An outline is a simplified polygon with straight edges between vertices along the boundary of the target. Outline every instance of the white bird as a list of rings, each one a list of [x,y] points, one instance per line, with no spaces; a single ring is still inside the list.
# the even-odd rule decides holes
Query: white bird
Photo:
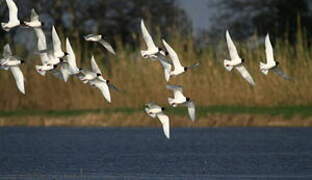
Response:
[[[18,18],[18,9],[14,1],[12,0],[6,0],[6,3],[8,7],[9,11],[9,21],[6,23],[1,23],[1,25],[3,29],[4,30],[8,32],[9,31],[14,28],[19,26],[20,24],[20,22]]]
[[[195,104],[189,97],[185,97],[183,94],[183,90],[182,86],[167,85],[166,88],[172,91],[173,91],[174,97],[175,98],[170,98],[169,96],[168,100],[169,104],[174,107],[178,107],[176,106],[181,105],[187,106],[188,110],[189,118],[194,122],[196,118],[195,113]]]
[[[165,114],[162,112],[166,109],[164,108],[159,106],[153,103],[149,103],[145,105],[145,112],[151,117],[155,119],[157,117],[161,123],[162,125],[163,132],[167,139],[170,139],[170,122],[169,117]]]
[[[94,56],[92,56],[91,59],[91,71],[80,68],[79,71],[79,73],[78,78],[85,83],[89,83],[87,82],[94,80],[98,78],[98,79],[103,81],[104,82],[105,82],[104,77],[103,79],[102,74],[95,60]]]
[[[193,65],[187,67],[182,65],[177,54],[169,44],[164,40],[163,39],[163,43],[172,61],[174,66],[174,70],[169,73],[170,76],[176,76],[184,73],[191,69],[195,68],[195,67],[199,66],[199,63],[197,63]]]
[[[23,64],[25,62],[22,60],[20,60],[12,55],[12,52],[10,47],[8,43],[7,45],[5,45],[3,53],[3,59],[0,60],[0,65],[1,69],[8,70],[10,69],[16,82],[17,87],[22,94],[25,94],[24,81],[24,77],[19,65]]]
[[[147,50],[142,50],[141,53],[142,57],[147,58],[155,58],[156,54],[160,53],[165,56],[169,54],[163,50],[155,45],[155,44],[152,38],[145,25],[143,20],[141,20],[141,29],[143,37],[144,40],[147,46]]]
[[[86,41],[96,42],[100,43],[103,47],[111,53],[115,55],[116,55],[116,54],[113,48],[110,43],[109,43],[103,39],[102,40],[102,35],[98,34],[100,35],[94,34],[90,34],[85,36],[84,37]]]
[[[34,28],[33,28],[37,37],[37,46],[38,50],[42,65],[37,65],[35,66],[36,70],[40,75],[45,76],[46,73],[53,70],[58,66],[52,62],[51,63],[52,54],[48,54],[47,48],[47,44],[45,35],[41,27],[36,27]],[[58,74],[57,77],[59,77]],[[54,72],[53,74],[55,74]]]
[[[266,63],[260,62],[260,71],[264,74],[266,75],[270,72],[268,71],[272,71],[283,78],[287,80],[291,80],[291,78],[285,73],[280,69],[278,68],[279,64],[279,62],[275,61],[274,56],[272,44],[271,45],[269,34],[267,34],[265,40],[265,45],[266,61],[267,61]]]
[[[39,20],[39,16],[35,10],[36,9],[32,9],[31,12],[31,17],[29,22],[25,21],[24,22],[25,25],[29,27],[36,28],[38,28],[42,26],[44,24]]]
[[[224,60],[224,66],[228,71],[232,71],[233,68],[235,68],[248,83],[254,86],[255,84],[255,83],[252,77],[247,70],[243,64],[244,63],[244,59],[241,59],[233,42],[228,31],[226,31],[226,39],[228,48],[230,55],[231,60]]]

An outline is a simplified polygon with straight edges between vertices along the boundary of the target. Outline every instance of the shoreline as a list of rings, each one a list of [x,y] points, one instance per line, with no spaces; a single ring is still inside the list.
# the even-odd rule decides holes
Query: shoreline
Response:
[[[188,118],[186,108],[168,108],[166,111],[171,120],[171,127],[312,127],[312,106],[294,106],[272,107],[253,107],[231,106],[210,106],[206,107],[197,107],[197,120],[193,123]],[[160,125],[157,119],[151,119],[144,113],[143,108],[125,108],[115,108],[99,110],[78,110],[46,111],[35,110],[29,111],[25,110],[21,111],[0,112],[0,127],[10,127],[14,126],[35,127],[159,127]]]

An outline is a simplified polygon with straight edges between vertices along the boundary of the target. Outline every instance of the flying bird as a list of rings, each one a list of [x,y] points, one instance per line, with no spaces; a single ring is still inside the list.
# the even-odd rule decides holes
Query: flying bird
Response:
[[[162,125],[163,132],[167,139],[170,139],[170,122],[169,117],[165,114],[164,113],[165,108],[159,106],[154,103],[149,103],[145,105],[145,111],[147,114],[149,116],[154,119],[157,118],[158,118]]]
[[[188,109],[189,118],[194,122],[196,118],[195,113],[196,115],[195,109],[195,105],[194,101],[192,101],[189,97],[185,97],[183,93],[183,87],[181,86],[169,85],[165,86],[170,90],[173,91],[174,97],[174,98],[169,97],[168,100],[169,104],[174,107],[176,107],[179,105],[183,105],[187,107]]]
[[[1,23],[1,25],[3,29],[3,30],[7,31],[7,32],[16,27],[20,26],[20,24],[21,24],[19,19],[18,18],[18,9],[14,1],[12,0],[6,0],[6,3],[8,7],[9,11],[9,21],[6,23]]]
[[[163,50],[163,49],[156,46],[152,38],[145,25],[143,20],[141,20],[141,29],[143,37],[144,40],[147,46],[147,50],[142,50],[141,53],[142,57],[146,58],[150,58],[155,59],[157,54],[160,53],[165,56],[169,54]]]
[[[87,41],[96,42],[100,43],[103,47],[111,53],[115,55],[116,55],[115,51],[114,50],[110,43],[109,43],[102,38],[102,35],[92,34],[90,34],[85,36],[84,35],[84,39]]]
[[[169,44],[164,40],[163,39],[163,43],[172,61],[174,66],[174,70],[171,70],[169,74],[171,76],[176,76],[184,73],[190,70],[199,66],[199,63],[197,63],[187,67],[188,66],[182,66],[182,65],[177,54]]]
[[[22,72],[19,66],[20,65],[24,63],[24,60],[21,60],[16,57],[12,55],[12,52],[9,44],[6,44],[4,47],[3,53],[3,57],[0,61],[0,65],[1,69],[8,70],[10,70],[16,82],[17,87],[19,91],[23,94],[25,94],[24,81],[24,77]]]
[[[273,48],[270,39],[269,34],[267,34],[265,40],[265,45],[266,59],[266,63],[260,62],[260,71],[264,74],[266,75],[270,72],[268,71],[272,71],[281,77],[287,80],[291,80],[293,78],[291,78],[279,68],[279,62],[277,61],[275,61],[274,57]]]
[[[252,77],[247,70],[243,64],[244,64],[244,59],[240,58],[240,56],[239,56],[235,45],[231,38],[228,29],[226,32],[226,39],[228,48],[230,55],[231,60],[224,60],[224,66],[228,71],[232,71],[233,68],[235,68],[248,83],[254,86],[255,86],[255,83]]]

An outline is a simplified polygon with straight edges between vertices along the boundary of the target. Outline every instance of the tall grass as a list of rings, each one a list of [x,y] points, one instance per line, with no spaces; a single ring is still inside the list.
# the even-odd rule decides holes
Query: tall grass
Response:
[[[227,47],[223,44],[216,45],[217,48],[208,47],[197,52],[196,42],[190,37],[174,33],[169,37],[168,41],[178,53],[183,64],[188,65],[198,62],[201,64],[199,68],[180,76],[171,79],[170,84],[183,85],[185,94],[190,97],[200,106],[215,105],[273,106],[284,105],[312,105],[312,83],[312,72],[311,49],[308,45],[305,34],[301,30],[297,35],[297,43],[292,45],[286,40],[277,40],[274,44],[276,60],[280,62],[281,68],[296,80],[292,81],[284,80],[273,74],[266,76],[259,72],[259,62],[265,60],[264,44],[252,49],[244,42],[236,42],[242,57],[246,58],[246,65],[256,82],[256,86],[252,87],[236,72],[227,72],[222,65],[223,59],[228,57]],[[154,101],[160,104],[167,105],[167,97],[173,96],[165,87],[165,82],[161,65],[157,62],[145,60],[140,55],[140,49],[145,46],[139,35],[134,35],[142,44],[135,50],[124,44],[116,36],[117,56],[104,55],[106,52],[96,45],[88,45],[76,39],[72,39],[77,57],[78,65],[89,67],[89,58],[92,52],[103,70],[105,78],[109,79],[117,86],[124,89],[127,93],[120,93],[112,91],[112,104],[106,103],[100,92],[96,89],[83,84],[78,80],[72,77],[67,84],[49,75],[42,77],[35,70],[34,65],[40,62],[38,57],[29,57],[36,60],[22,66],[22,70],[26,79],[26,96],[21,95],[18,91],[12,76],[9,72],[1,71],[0,76],[0,110],[33,109],[51,110],[66,109],[97,109],[111,107],[128,107],[137,108],[150,101]]]

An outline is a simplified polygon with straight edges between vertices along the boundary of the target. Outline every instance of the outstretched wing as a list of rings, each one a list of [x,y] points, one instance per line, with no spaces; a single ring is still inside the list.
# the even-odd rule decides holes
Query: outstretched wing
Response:
[[[101,74],[102,74],[100,69],[97,64],[93,55],[92,54],[91,61],[91,69],[94,73]]]
[[[16,82],[16,84],[18,88],[21,93],[25,94],[24,83],[24,77],[22,72],[20,68],[21,67],[15,66],[11,67],[10,68],[10,69]]]
[[[39,16],[35,10],[36,9],[32,9],[31,12],[31,21],[39,21]]]
[[[79,73],[79,70],[76,63],[76,59],[75,54],[70,43],[69,39],[67,37],[66,42],[66,50],[68,54],[67,59],[69,66],[69,70],[70,68],[71,73],[75,74]]]
[[[171,46],[164,40],[163,39],[163,43],[168,52],[171,59],[175,68],[178,69],[183,68],[183,66],[181,64],[178,56]]]
[[[143,37],[144,40],[149,50],[150,49],[157,49],[157,48],[153,40],[146,27],[143,20],[141,20],[141,29]]]
[[[271,64],[274,63],[274,56],[273,49],[272,45],[270,41],[269,34],[267,34],[265,40],[265,48],[267,63]]]
[[[178,98],[185,97],[183,94],[183,87],[182,86],[170,85],[165,86],[168,88],[166,89],[172,90],[175,98]]]
[[[226,38],[228,49],[230,54],[231,60],[239,59],[240,58],[239,56],[235,45],[231,38],[229,31],[227,29],[226,34]]]
[[[9,44],[6,44],[3,49],[3,56],[4,58],[8,58],[8,57],[12,56],[12,52]]]
[[[111,98],[109,89],[108,85],[104,82],[98,81],[98,82],[94,84],[101,92],[105,99],[110,103],[111,103]]]
[[[196,117],[195,104],[193,101],[189,101],[187,104],[188,111],[189,117],[192,121],[195,121]]]
[[[18,18],[18,9],[14,1],[12,0],[6,0],[7,5],[9,10],[9,21],[19,21]]]
[[[159,61],[161,64],[163,68],[166,81],[168,82],[170,78],[170,73],[172,69],[172,66],[169,62],[162,59],[159,59]]]
[[[54,25],[52,28],[52,34],[53,48],[53,52],[54,56],[58,58],[62,58],[64,56],[64,52],[62,51],[61,42],[61,41],[56,31]]]
[[[271,70],[273,71],[273,72],[279,76],[286,80],[292,80],[292,78],[290,77],[279,68],[275,68]]]
[[[110,45],[112,44],[110,44],[106,41],[102,39],[99,41],[100,44],[111,53],[115,55],[116,55],[116,54],[112,46]]]
[[[248,83],[254,86],[255,86],[255,83],[252,77],[245,67],[242,65],[235,67],[239,72],[244,79],[247,80]]]
[[[159,113],[156,115],[160,121],[162,125],[163,131],[167,139],[170,139],[170,121],[168,116],[163,113]]]

